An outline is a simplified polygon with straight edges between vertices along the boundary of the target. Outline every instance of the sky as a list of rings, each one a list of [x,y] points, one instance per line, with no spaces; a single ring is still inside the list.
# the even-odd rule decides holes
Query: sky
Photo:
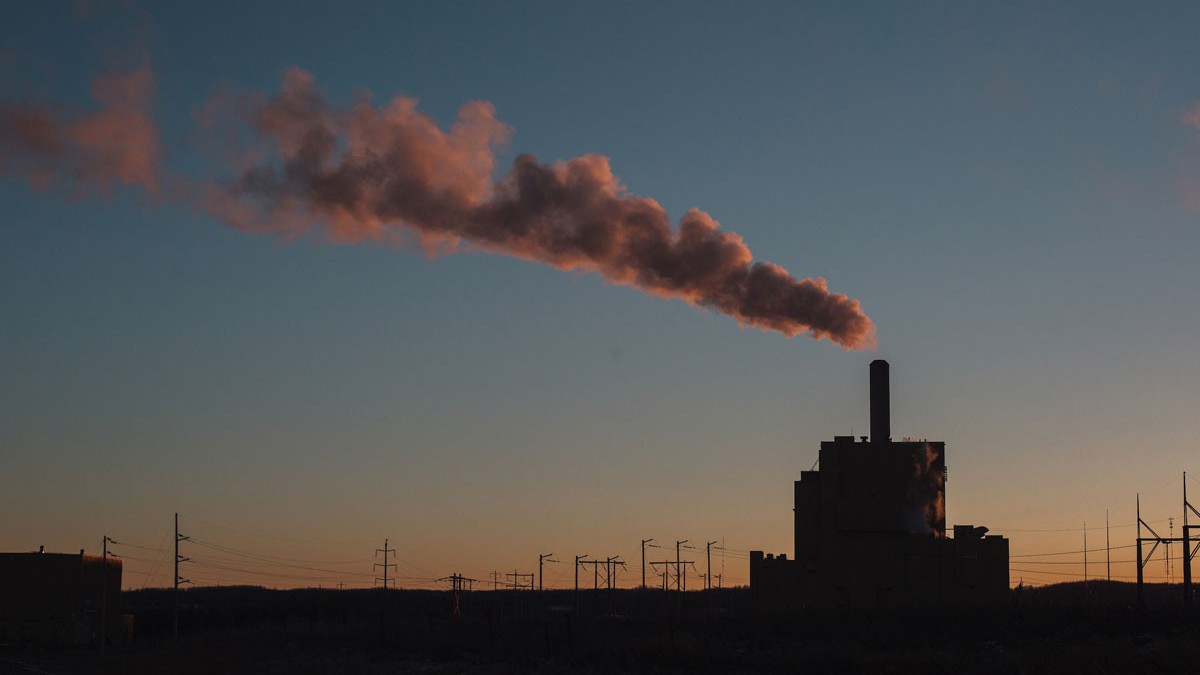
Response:
[[[1131,576],[1135,494],[1156,528],[1181,515],[1181,473],[1196,466],[1200,233],[1200,82],[1194,77],[1200,9],[1193,3],[511,3],[45,3],[10,4],[0,11],[0,106],[41,106],[66,120],[97,113],[92,86],[107,73],[150,73],[163,179],[148,186],[134,167],[40,182],[0,155],[0,373],[0,550],[98,551],[104,534],[124,544],[126,588],[168,584],[172,515],[177,512],[197,564],[181,571],[197,583],[371,585],[385,537],[401,559],[402,586],[455,573],[490,579],[492,571],[532,570],[539,554],[621,556],[631,564],[622,585],[639,575],[640,540],[724,542],[724,584],[747,583],[746,550],[792,551],[792,481],[814,464],[821,439],[868,432],[867,363],[879,357],[892,363],[892,434],[947,442],[949,524],[980,524],[1011,539],[1014,584],[1078,579],[1082,555],[1061,555],[1054,566],[1021,563],[1024,554],[1072,551],[1102,546],[1109,512],[1115,577]],[[238,173],[205,121],[212,102],[262,103],[299,67],[332,107],[405,96],[443,130],[470,101],[488,101],[508,131],[483,174],[499,180],[523,152],[549,163],[602,154],[628,194],[657,200],[674,224],[698,207],[763,260],[859,302],[875,328],[873,347],[743,326],[727,312],[648,294],[581,269],[565,270],[472,245],[436,254],[419,242],[336,237],[322,228],[264,231],[232,226],[178,183],[228,184]],[[548,568],[546,585],[571,583],[570,563]]]

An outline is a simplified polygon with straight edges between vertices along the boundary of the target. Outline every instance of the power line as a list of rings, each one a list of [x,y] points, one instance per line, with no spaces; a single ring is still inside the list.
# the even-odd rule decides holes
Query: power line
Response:
[[[1030,554],[1011,555],[1010,558],[1044,557],[1048,556],[1063,555],[1079,553],[1085,553],[1085,549],[1078,549],[1069,551],[1053,552]],[[1135,548],[1137,544],[1130,544],[1132,545],[1116,546],[1111,547],[1112,550]],[[1095,552],[1107,550],[1106,548],[1096,548],[1092,549],[1087,549],[1086,552]]]
[[[1085,529],[1080,527],[1050,528],[1013,528],[994,526],[989,529],[998,532],[1022,532],[1031,533],[1079,532]],[[1132,523],[1119,525],[1111,525],[1111,529],[1128,528],[1132,528],[1137,526],[1136,522]],[[1106,529],[1104,525],[1085,528],[1093,531]],[[1167,518],[1155,521],[1149,521],[1147,522],[1158,523],[1166,522]]]
[[[193,516],[182,516],[185,521],[196,523],[216,528],[235,532],[247,536],[290,543],[314,545],[325,545],[331,542],[316,542],[297,539],[280,537],[275,535],[269,535],[248,531],[228,524],[213,522]],[[352,544],[342,542],[347,546]]]
[[[193,538],[192,542],[199,545],[206,546],[225,552],[262,559],[267,562],[273,563],[288,562],[312,564],[360,564],[371,561],[364,558],[345,560],[320,560],[292,558],[259,553],[236,548],[226,545],[218,544],[203,539]]]
[[[360,575],[360,573],[352,572],[344,570],[333,569],[288,563],[260,559],[253,557],[243,557],[239,560],[233,560],[223,559],[227,562],[236,562],[240,564],[260,565],[276,567],[282,567],[335,574],[350,575]],[[200,544],[202,546],[225,553],[229,553],[236,556],[239,555],[212,545]],[[207,556],[206,559],[222,561],[222,558],[215,556]],[[365,573],[361,573],[362,576],[373,576],[373,575]],[[394,568],[396,564],[392,563],[390,567]]]
[[[148,587],[149,582],[154,574],[156,579],[157,570],[165,558],[167,552],[165,548],[165,543],[166,535],[164,534],[161,542],[160,543],[160,555],[149,572],[148,571],[142,583],[142,588]]]

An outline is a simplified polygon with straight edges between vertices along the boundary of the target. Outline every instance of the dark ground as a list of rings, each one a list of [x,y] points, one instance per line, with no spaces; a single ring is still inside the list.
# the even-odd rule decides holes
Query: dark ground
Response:
[[[286,673],[290,675],[312,673],[741,673],[764,672],[847,673],[1200,673],[1200,612],[1184,612],[1177,588],[1147,587],[1147,610],[1136,609],[1132,585],[1094,583],[1086,589],[1078,583],[1014,592],[1011,605],[990,610],[851,612],[804,612],[788,617],[758,616],[748,589],[731,589],[667,596],[660,591],[581,591],[579,614],[571,613],[571,591],[463,593],[461,617],[453,617],[453,596],[450,592],[394,591],[269,590],[257,588],[198,588],[182,592],[181,641],[171,641],[172,595],[166,591],[126,592],[122,604],[136,617],[133,643],[112,646],[102,660],[95,649],[0,645],[0,675],[15,673]]]

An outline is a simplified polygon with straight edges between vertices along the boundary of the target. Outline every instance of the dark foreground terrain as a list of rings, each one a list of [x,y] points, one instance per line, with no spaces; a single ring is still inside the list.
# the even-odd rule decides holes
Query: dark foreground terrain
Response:
[[[179,643],[171,640],[172,596],[164,590],[124,593],[125,610],[137,617],[133,642],[110,647],[102,659],[95,648],[57,648],[14,644],[0,646],[0,673],[288,673],[620,673],[741,673],[764,672],[843,673],[1200,673],[1200,613],[1184,610],[1177,589],[1149,587],[1146,609],[1137,609],[1130,585],[1064,585],[1014,592],[1011,605],[991,610],[804,612],[782,618],[757,615],[748,589],[733,589],[666,595],[660,591],[582,591],[576,613],[573,592],[478,591],[460,596],[460,616],[456,616],[451,592],[395,591],[268,590],[259,588],[198,588],[183,592]]]

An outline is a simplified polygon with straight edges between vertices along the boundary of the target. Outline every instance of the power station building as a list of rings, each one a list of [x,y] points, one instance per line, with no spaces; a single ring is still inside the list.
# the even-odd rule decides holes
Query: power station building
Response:
[[[958,524],[947,537],[945,514],[947,476],[944,442],[890,439],[889,363],[878,359],[870,364],[871,437],[837,436],[820,444],[818,470],[804,471],[794,485],[794,556],[751,551],[750,570],[751,588],[758,608],[767,612],[792,610],[804,607],[869,607],[991,604],[1005,601],[1009,590],[1008,539],[987,533],[987,528]]]

